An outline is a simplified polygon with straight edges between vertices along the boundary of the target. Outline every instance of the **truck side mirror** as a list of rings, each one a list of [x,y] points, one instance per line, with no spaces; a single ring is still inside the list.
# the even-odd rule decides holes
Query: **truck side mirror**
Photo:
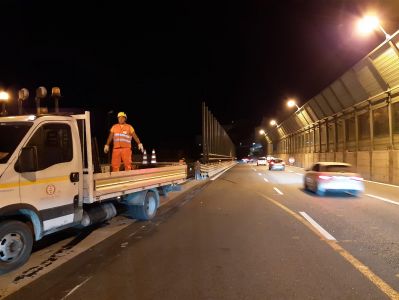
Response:
[[[36,146],[28,146],[30,147],[26,147],[22,148],[21,152],[18,159],[16,166],[16,171],[21,173],[28,172],[34,172],[38,170],[38,159],[37,150]]]

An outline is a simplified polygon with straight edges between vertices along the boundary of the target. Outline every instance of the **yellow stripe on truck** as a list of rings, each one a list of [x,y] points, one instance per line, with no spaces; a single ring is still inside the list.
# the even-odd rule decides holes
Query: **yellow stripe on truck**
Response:
[[[14,187],[23,186],[27,186],[40,184],[44,184],[51,183],[60,182],[64,181],[69,180],[69,176],[63,176],[61,177],[56,177],[41,179],[33,181],[29,181],[17,182],[0,184],[0,189],[12,188]]]

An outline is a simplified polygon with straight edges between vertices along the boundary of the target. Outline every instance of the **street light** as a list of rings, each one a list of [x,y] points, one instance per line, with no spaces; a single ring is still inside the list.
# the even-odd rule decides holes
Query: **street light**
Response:
[[[1,91],[0,94],[0,100],[2,103],[2,107],[1,116],[5,116],[7,115],[6,106],[5,108],[6,104],[6,103],[9,99],[9,94],[7,92],[3,91]]]
[[[259,129],[259,134],[264,135],[265,133],[265,132],[262,128],[260,131]]]
[[[270,125],[273,126],[278,126],[277,123],[277,121],[273,119],[273,120],[270,121]]]
[[[287,106],[290,107],[294,107],[294,105],[297,109],[297,112],[301,112],[300,113],[305,120],[308,126],[309,124],[309,122],[308,121],[304,115],[302,110],[299,109],[301,108],[297,105],[295,100],[293,99],[289,99],[287,102]]]
[[[295,106],[297,109],[298,110],[300,109],[298,105],[297,105],[295,100],[293,99],[289,99],[287,102],[287,106],[290,107],[290,108]]]
[[[358,25],[358,29],[360,33],[364,34],[368,34],[374,30],[378,29],[377,28],[381,30],[385,36],[386,40],[387,40],[391,37],[384,29],[381,25],[377,16],[373,15],[368,15],[359,20]]]

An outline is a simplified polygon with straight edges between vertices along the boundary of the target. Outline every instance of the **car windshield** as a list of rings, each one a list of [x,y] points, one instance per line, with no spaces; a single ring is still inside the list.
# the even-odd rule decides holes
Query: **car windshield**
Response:
[[[273,159],[274,163],[280,163],[284,162],[280,159],[274,159],[274,161]]]
[[[0,123],[0,136],[4,138],[0,138],[0,164],[6,163],[29,129],[32,125],[32,123],[28,123],[26,122],[22,123],[12,122],[14,123],[8,122],[4,123]]]
[[[351,166],[347,165],[323,165],[325,166],[321,166],[321,171],[326,172],[352,172],[352,170]]]
[[[266,160],[266,158],[264,157],[259,157],[258,160]]]

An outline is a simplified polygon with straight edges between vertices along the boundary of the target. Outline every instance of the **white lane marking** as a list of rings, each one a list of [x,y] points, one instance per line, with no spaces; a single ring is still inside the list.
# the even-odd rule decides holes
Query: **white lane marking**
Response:
[[[257,171],[254,167],[254,171],[256,172]]]
[[[209,180],[215,181],[214,180],[216,179],[230,169],[236,165],[234,163],[234,165],[230,167],[218,174]]]
[[[283,195],[283,193],[277,188],[275,187],[273,188],[278,194]]]
[[[264,178],[265,183],[266,182],[269,182],[268,179]]]
[[[68,294],[64,296],[61,300],[64,300],[65,299],[73,293],[79,288],[83,285],[89,280],[92,278],[90,277],[88,278],[84,281],[78,285],[73,288]]]
[[[364,194],[366,195],[373,198],[387,202],[392,204],[399,205],[399,203],[392,200],[387,199],[382,197],[369,194]]]
[[[257,174],[260,176],[263,174],[259,173]]]
[[[306,213],[304,212],[298,212],[314,227],[328,240],[335,240],[333,241],[337,240],[323,228]]]
[[[364,180],[362,181],[366,182],[373,183],[387,186],[399,188],[399,186],[390,184],[383,183],[374,181]]]
[[[293,173],[295,171],[289,170],[287,171]]]
[[[301,176],[304,174],[300,173],[294,173]]]

